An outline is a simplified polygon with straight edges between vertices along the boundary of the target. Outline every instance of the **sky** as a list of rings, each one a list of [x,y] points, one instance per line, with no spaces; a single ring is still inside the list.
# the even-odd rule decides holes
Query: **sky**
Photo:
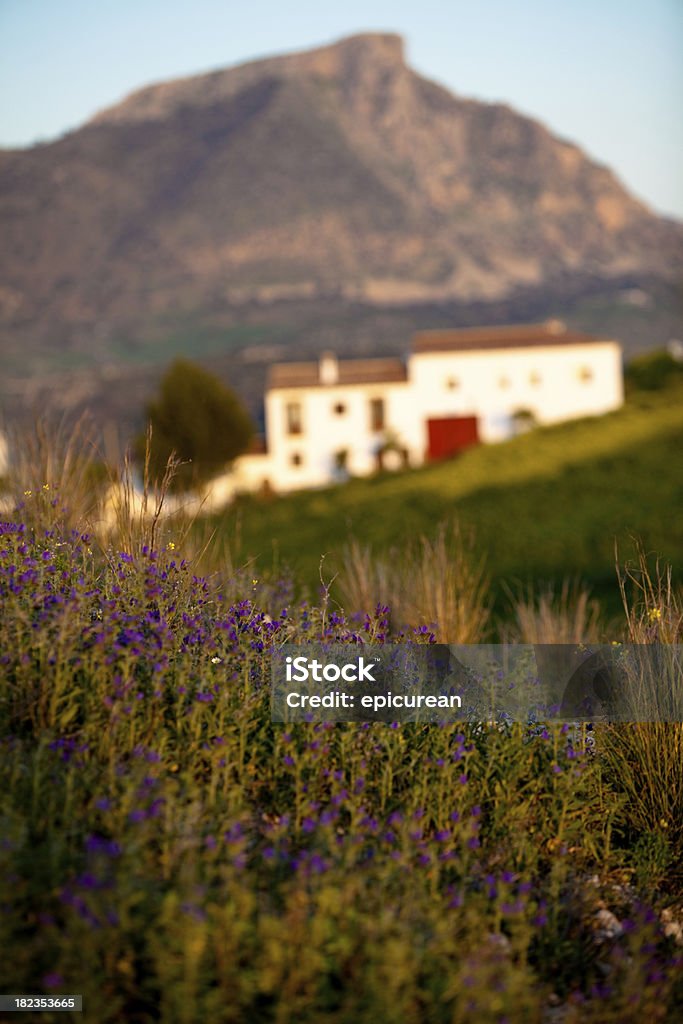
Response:
[[[0,0],[0,147],[23,146],[56,138],[145,84],[241,63],[263,56],[310,48],[362,31],[396,31],[405,37],[408,62],[419,72],[462,96],[505,103],[544,122],[553,132],[580,145],[594,159],[611,167],[624,184],[655,211],[683,219],[683,0],[387,0],[346,0],[342,3],[300,2],[288,5],[277,0]]]

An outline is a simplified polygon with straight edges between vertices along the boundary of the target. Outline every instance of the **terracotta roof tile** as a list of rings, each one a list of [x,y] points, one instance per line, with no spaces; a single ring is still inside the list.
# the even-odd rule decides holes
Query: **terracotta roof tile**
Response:
[[[407,378],[406,367],[402,360],[393,358],[360,360],[340,360],[337,365],[338,375],[335,384],[325,385],[330,387],[360,384],[405,382]],[[271,367],[268,382],[268,389],[277,389],[321,386],[319,367],[318,361],[304,363],[288,363],[276,364]]]
[[[458,329],[432,330],[419,332],[414,335],[412,349],[415,353],[533,347],[548,345],[555,346],[574,344],[597,343],[604,340],[567,329],[560,321],[548,321],[540,324],[512,325]]]

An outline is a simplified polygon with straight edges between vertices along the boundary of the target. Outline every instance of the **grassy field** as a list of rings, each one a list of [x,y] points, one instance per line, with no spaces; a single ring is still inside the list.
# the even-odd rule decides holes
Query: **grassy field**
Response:
[[[493,727],[477,722],[390,725],[379,722],[276,725],[270,719],[270,655],[282,642],[380,645],[393,639],[387,609],[369,609],[358,619],[290,600],[287,583],[256,594],[251,579],[199,578],[172,541],[152,551],[144,534],[108,546],[60,521],[69,496],[48,479],[0,529],[0,944],[0,990],[51,997],[79,992],[84,998],[83,1024],[243,1024],[586,1024],[679,1021],[682,1009],[683,725],[677,724],[579,727],[532,722]],[[621,625],[621,637],[643,640],[683,636],[683,607],[654,581],[654,589]],[[26,1019],[60,1023],[71,1018],[47,1010]]]
[[[683,562],[683,518],[678,513],[683,501],[683,389],[637,393],[622,410],[608,416],[541,429],[503,444],[472,449],[454,460],[399,474],[386,474],[336,487],[264,500],[247,498],[211,523],[239,560],[251,559],[259,572],[284,565],[316,592],[321,554],[326,553],[325,572],[328,578],[344,567],[346,543],[352,538],[380,553],[402,548],[421,535],[433,536],[438,523],[455,520],[473,531],[476,549],[485,557],[495,596],[501,605],[502,586],[581,577],[614,612],[618,597],[615,569],[615,541],[623,559],[633,556],[633,537],[675,565]]]

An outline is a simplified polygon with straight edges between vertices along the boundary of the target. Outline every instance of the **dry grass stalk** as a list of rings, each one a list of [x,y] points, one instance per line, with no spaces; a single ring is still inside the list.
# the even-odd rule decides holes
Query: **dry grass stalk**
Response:
[[[464,534],[458,523],[442,524],[433,538],[422,536],[417,544],[405,550],[394,549],[383,557],[374,557],[370,548],[353,541],[347,546],[339,584],[343,602],[351,611],[368,610],[380,604],[390,607],[393,628],[427,625],[433,630],[440,642],[461,643],[476,643],[485,638],[489,626],[488,581],[482,559],[475,555],[472,536]]]
[[[558,594],[550,585],[536,596],[530,587],[526,592],[515,594],[508,591],[513,607],[513,619],[505,638],[511,642],[539,644],[569,644],[599,642],[603,633],[598,602],[590,596],[589,589],[565,579]]]
[[[623,568],[619,562],[618,552],[615,548],[616,571],[626,619],[627,639],[633,643],[666,643],[671,644],[683,642],[683,591],[674,585],[671,565],[663,565],[659,557],[652,563],[641,542],[636,540],[636,563],[625,562]]]
[[[8,469],[6,486],[9,502],[21,510],[23,522],[36,529],[50,529],[58,522],[68,528],[83,529],[96,514],[101,495],[104,476],[97,455],[92,425],[87,415],[83,415],[72,425],[64,417],[56,424],[48,415],[37,417],[30,428],[10,433],[10,448],[12,455]]]

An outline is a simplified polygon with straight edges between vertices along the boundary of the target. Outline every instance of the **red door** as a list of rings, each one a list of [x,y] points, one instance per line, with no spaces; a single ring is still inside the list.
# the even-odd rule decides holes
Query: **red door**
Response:
[[[434,460],[449,457],[470,446],[478,443],[479,439],[478,434],[477,417],[473,416],[431,419],[427,420],[428,434],[428,460]]]

